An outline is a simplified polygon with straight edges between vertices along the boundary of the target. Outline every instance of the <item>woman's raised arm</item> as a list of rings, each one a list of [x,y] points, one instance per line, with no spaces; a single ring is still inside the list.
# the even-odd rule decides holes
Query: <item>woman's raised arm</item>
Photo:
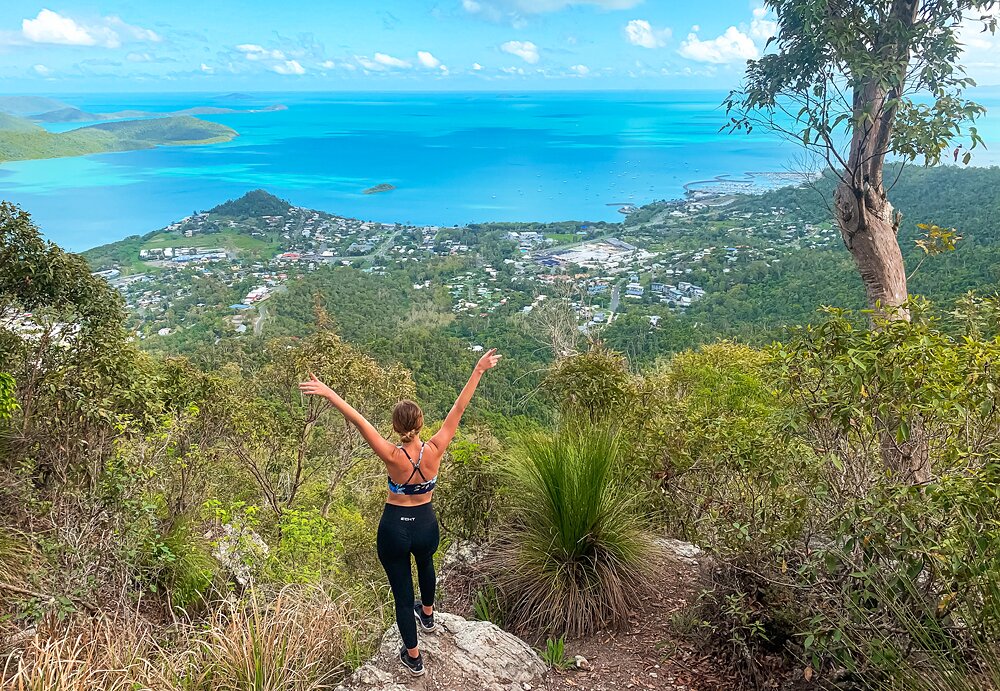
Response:
[[[447,416],[441,428],[429,441],[442,454],[455,436],[461,419],[474,393],[483,374],[488,370],[496,366],[502,356],[496,353],[496,348],[487,351],[479,360],[470,377]]]
[[[299,384],[299,390],[308,395],[317,395],[327,399],[338,411],[342,413],[346,420],[357,427],[362,436],[372,449],[382,460],[386,461],[390,459],[395,449],[393,444],[381,436],[377,429],[361,414],[328,386],[317,378],[314,374],[310,373],[310,379]]]

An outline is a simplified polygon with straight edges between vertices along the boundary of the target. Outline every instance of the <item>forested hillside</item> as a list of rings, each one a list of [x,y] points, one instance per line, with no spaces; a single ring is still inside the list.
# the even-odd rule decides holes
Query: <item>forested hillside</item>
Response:
[[[275,298],[268,334],[194,349],[193,357],[140,350],[122,328],[123,302],[82,260],[42,241],[26,213],[7,203],[0,207],[0,597],[5,681],[15,688],[328,689],[368,657],[391,618],[388,593],[372,546],[384,490],[384,472],[357,432],[324,402],[298,394],[297,383],[313,371],[389,434],[387,415],[397,400],[415,395],[428,406],[428,436],[476,358],[469,339],[500,347],[507,357],[482,390],[441,470],[437,508],[448,545],[472,538],[487,552],[466,615],[488,618],[522,635],[573,650],[581,636],[625,627],[647,594],[678,586],[675,572],[651,570],[663,535],[689,540],[707,549],[713,564],[708,580],[682,584],[701,593],[669,620],[669,645],[697,649],[729,689],[815,682],[847,688],[911,688],[946,675],[974,688],[998,678],[992,650],[1000,632],[1000,596],[992,575],[1000,565],[997,506],[999,309],[994,299],[975,298],[937,308],[915,302],[911,318],[869,330],[849,311],[817,316],[766,348],[715,342],[646,364],[584,339],[557,307],[521,321],[485,319],[455,320],[440,291],[412,287],[421,275],[377,276],[347,267],[315,274]],[[935,481],[923,487],[903,483],[881,463],[886,443],[904,443],[916,425],[927,437]]]

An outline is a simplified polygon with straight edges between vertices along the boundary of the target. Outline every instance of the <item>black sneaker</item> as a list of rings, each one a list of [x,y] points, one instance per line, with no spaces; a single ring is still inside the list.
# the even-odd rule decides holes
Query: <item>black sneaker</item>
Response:
[[[414,613],[423,631],[428,632],[432,632],[436,630],[433,612],[430,616],[424,614],[422,605],[419,601],[414,604]]]
[[[422,656],[418,654],[419,655],[415,658],[410,657],[405,646],[401,648],[400,655],[400,659],[402,663],[409,671],[414,676],[421,676],[425,674],[425,669],[422,660]]]

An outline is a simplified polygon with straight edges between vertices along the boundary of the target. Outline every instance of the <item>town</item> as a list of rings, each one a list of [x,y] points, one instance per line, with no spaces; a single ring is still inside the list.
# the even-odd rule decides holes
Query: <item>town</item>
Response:
[[[835,230],[795,220],[784,209],[727,214],[725,223],[711,222],[718,244],[704,243],[706,219],[719,215],[703,193],[696,199],[655,203],[630,214],[624,223],[482,224],[459,227],[419,226],[365,221],[294,206],[260,191],[210,210],[193,214],[145,237],[134,255],[96,271],[121,292],[134,319],[131,325],[138,340],[168,336],[198,320],[223,319],[231,335],[260,334],[265,321],[264,303],[304,276],[333,267],[345,267],[382,277],[414,267],[455,266],[449,274],[412,282],[412,291],[433,290],[438,282],[446,289],[455,317],[481,318],[496,313],[529,313],[548,299],[562,300],[575,312],[580,330],[589,334],[613,323],[624,312],[644,314],[653,329],[667,313],[682,314],[714,291],[748,278],[748,267],[758,272],[777,267],[786,252],[829,245],[836,237]]]

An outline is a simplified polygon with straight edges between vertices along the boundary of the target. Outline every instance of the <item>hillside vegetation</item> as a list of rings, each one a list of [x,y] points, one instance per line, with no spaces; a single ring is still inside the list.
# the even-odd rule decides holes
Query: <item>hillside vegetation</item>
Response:
[[[25,119],[7,115],[0,115],[0,162],[7,161],[75,156],[99,153],[153,148],[160,145],[184,145],[205,144],[228,141],[238,135],[229,127],[188,116],[183,116],[102,123],[59,133],[49,132]]]
[[[0,208],[0,578],[6,682],[15,688],[312,689],[333,685],[368,656],[391,617],[388,595],[372,546],[385,489],[383,468],[351,427],[326,405],[297,395],[297,382],[314,371],[388,434],[391,405],[413,395],[427,404],[429,435],[474,361],[469,338],[501,347],[507,358],[483,387],[442,467],[436,506],[447,542],[474,538],[488,553],[475,611],[526,636],[576,636],[629,625],[629,610],[670,573],[650,573],[653,534],[691,540],[707,550],[714,564],[697,602],[674,618],[673,634],[701,647],[734,688],[756,689],[803,681],[843,689],[980,689],[999,685],[1000,593],[994,578],[1000,566],[1000,380],[1000,306],[993,297],[972,295],[910,304],[912,320],[866,326],[864,316],[841,308],[812,313],[816,294],[802,296],[795,308],[810,324],[784,331],[776,342],[748,345],[688,332],[711,342],[628,358],[604,343],[582,339],[562,352],[540,345],[540,335],[559,326],[558,307],[519,319],[457,321],[442,309],[446,295],[412,287],[428,271],[446,272],[458,259],[381,278],[345,267],[312,275],[272,302],[276,315],[265,336],[238,340],[212,335],[185,356],[140,350],[125,331],[122,300],[78,257],[42,241],[26,213],[7,203]],[[933,479],[915,487],[882,463],[886,448],[904,447],[915,429],[926,439]],[[970,246],[990,251],[988,219],[969,211]],[[190,299],[202,303],[219,287],[207,280]],[[840,254],[816,250],[814,268]],[[976,281],[982,268],[968,260],[966,279]],[[485,258],[503,246],[482,245]]]

